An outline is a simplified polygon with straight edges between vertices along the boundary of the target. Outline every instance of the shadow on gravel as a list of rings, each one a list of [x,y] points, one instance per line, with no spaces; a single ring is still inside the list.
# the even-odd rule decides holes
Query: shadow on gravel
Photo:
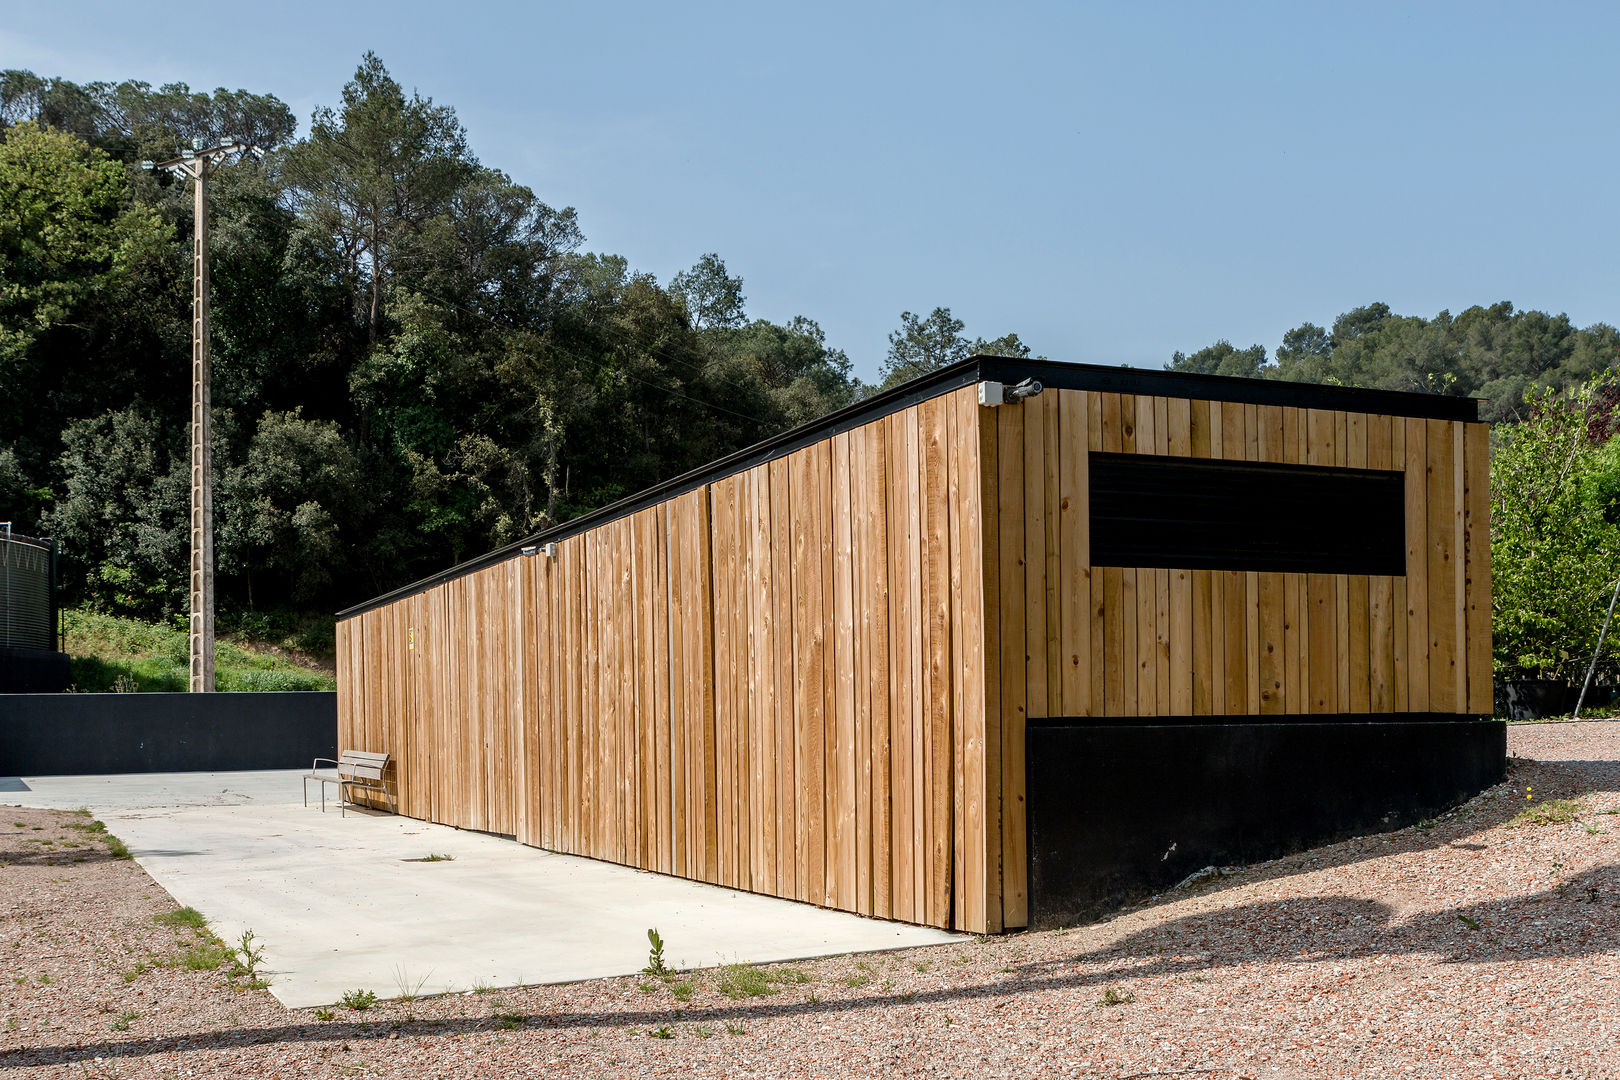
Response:
[[[1620,760],[1546,761],[1509,757],[1508,779],[1431,821],[1386,833],[1368,834],[1292,854],[1251,867],[1241,867],[1119,910],[1113,917],[1182,900],[1190,896],[1211,895],[1233,888],[1251,888],[1258,884],[1308,872],[1312,873],[1399,853],[1449,848],[1478,851],[1482,846],[1468,839],[1506,823],[1526,808],[1525,788],[1533,788],[1534,802],[1620,793]]]
[[[420,1021],[335,1021],[230,1029],[175,1037],[108,1040],[77,1045],[27,1047],[0,1052],[0,1069],[142,1057],[158,1053],[225,1051],[275,1043],[346,1044],[401,1038],[569,1028],[650,1028],[677,1024],[740,1023],[780,1016],[831,1015],[868,1010],[1000,998],[1119,984],[1123,979],[1188,974],[1254,961],[1297,963],[1422,954],[1458,964],[1578,957],[1620,950],[1620,865],[1601,866],[1544,891],[1395,921],[1391,909],[1378,901],[1346,895],[1244,904],[1164,922],[1090,953],[1021,965],[1010,979],[908,994],[878,994],[851,1000],[798,1002],[776,1005],[766,1000],[706,1007],[545,1014]],[[1400,851],[1485,848],[1469,839],[1509,820],[1525,808],[1524,788],[1532,787],[1537,801],[1620,793],[1620,761],[1537,761],[1514,759],[1508,780],[1430,825],[1360,838],[1289,857],[1220,880],[1203,890],[1210,893],[1350,864]],[[1160,905],[1194,893],[1189,890],[1162,896]],[[1118,959],[1140,957],[1138,966],[1121,968]],[[1109,961],[1105,970],[1085,970],[1088,964]],[[1620,831],[1620,816],[1605,819]]]
[[[782,1016],[831,1015],[875,1009],[1011,997],[1057,990],[1117,985],[1126,979],[1195,973],[1228,965],[1262,961],[1298,963],[1429,953],[1444,963],[1479,963],[1548,958],[1573,958],[1620,949],[1620,865],[1606,865],[1546,891],[1393,922],[1391,909],[1376,901],[1345,896],[1256,903],[1167,922],[1096,951],[1061,960],[1024,964],[1012,979],[908,994],[880,994],[853,1000],[796,1002],[776,1006],[765,1001],[679,1009],[519,1014],[449,1020],[308,1023],[226,1030],[166,1038],[110,1040],[82,1045],[26,1047],[0,1053],[0,1069],[138,1057],[167,1052],[224,1051],[278,1043],[343,1044],[400,1038],[576,1028],[650,1028],[676,1024],[739,1023]],[[1084,964],[1136,955],[1143,960],[1137,967],[1084,970]]]

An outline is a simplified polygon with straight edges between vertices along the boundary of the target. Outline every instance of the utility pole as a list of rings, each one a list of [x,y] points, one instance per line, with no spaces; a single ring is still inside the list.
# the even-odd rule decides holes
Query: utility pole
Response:
[[[211,373],[209,351],[209,281],[207,187],[213,172],[234,155],[264,156],[262,149],[234,138],[209,147],[200,137],[177,157],[161,162],[143,161],[144,170],[161,169],[194,184],[193,290],[191,380],[190,515],[189,692],[212,692],[215,687],[214,639],[214,555],[211,482]]]

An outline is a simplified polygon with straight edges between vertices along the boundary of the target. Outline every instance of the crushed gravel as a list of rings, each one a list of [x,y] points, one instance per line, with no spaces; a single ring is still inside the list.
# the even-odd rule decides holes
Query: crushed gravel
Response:
[[[0,815],[0,1068],[8,1076],[91,1077],[585,1076],[594,1077],[1099,1076],[1300,1077],[1620,1077],[1620,723],[1518,725],[1509,729],[1510,779],[1435,822],[1222,872],[1091,926],[911,950],[728,973],[710,971],[398,1001],[401,987],[367,987],[383,999],[370,1009],[288,1010],[225,968],[192,970],[179,960],[211,944],[207,932],[155,922],[175,904],[135,863],[114,856],[87,816],[13,808]]]

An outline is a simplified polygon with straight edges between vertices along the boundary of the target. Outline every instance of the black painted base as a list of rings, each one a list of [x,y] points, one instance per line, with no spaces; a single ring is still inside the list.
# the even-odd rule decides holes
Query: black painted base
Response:
[[[59,693],[67,688],[71,679],[70,658],[64,653],[40,649],[25,649],[0,645],[0,693]]]
[[[1465,801],[1506,776],[1506,727],[1499,721],[1462,719],[1343,719],[1321,720],[1103,724],[1088,721],[1031,723],[1027,732],[1027,757],[1030,927],[1049,928],[1083,922],[1174,885],[1206,865],[1248,864],[1355,835],[1398,829]]]

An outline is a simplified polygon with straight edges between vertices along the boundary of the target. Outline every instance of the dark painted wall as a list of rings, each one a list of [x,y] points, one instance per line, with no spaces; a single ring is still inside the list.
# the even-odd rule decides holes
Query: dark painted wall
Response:
[[[0,694],[0,776],[308,768],[315,756],[336,757],[336,694],[331,692],[242,693]]]
[[[1398,829],[1465,801],[1506,776],[1506,726],[1498,721],[1425,719],[1412,721],[1105,724],[1032,723],[1027,730],[1030,927],[1048,928],[1082,922],[1174,885],[1204,867],[1252,863],[1354,835]]]
[[[0,694],[21,693],[54,693],[64,691],[69,684],[71,676],[70,658],[65,653],[43,650],[0,646]]]

